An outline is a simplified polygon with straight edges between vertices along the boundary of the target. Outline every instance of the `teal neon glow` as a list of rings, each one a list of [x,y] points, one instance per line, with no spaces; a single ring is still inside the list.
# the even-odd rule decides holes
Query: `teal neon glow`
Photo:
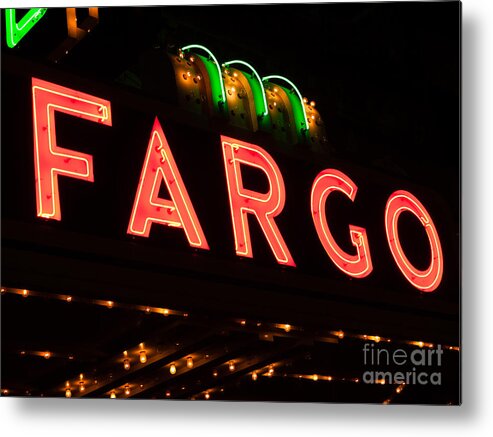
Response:
[[[22,18],[17,24],[16,18],[16,9],[5,9],[6,35],[6,41],[9,48],[14,48],[20,41],[34,26],[42,18],[46,12],[48,8],[31,8]]]
[[[259,91],[257,87],[252,87],[253,97],[254,95],[254,100],[256,108],[262,107],[263,108],[261,116],[266,116],[268,113],[267,103],[264,86],[262,80],[254,68],[248,63],[244,61],[240,60],[234,60],[223,63],[228,66],[235,64],[240,64],[245,66],[250,69],[257,80],[260,87]]]
[[[220,65],[215,57],[211,51],[202,45],[192,44],[181,48],[182,51],[193,49],[199,49],[205,51],[208,55],[214,62],[216,66],[217,71],[217,75],[218,87],[220,88],[221,96],[221,101],[226,104],[226,99],[223,80],[222,77],[222,73]],[[211,77],[211,79],[211,86],[215,83]]]
[[[301,94],[297,87],[288,79],[282,76],[276,75],[269,75],[271,76],[266,76],[262,78],[262,81],[273,79],[283,80],[283,81],[287,82],[296,93],[298,95],[303,114],[304,122],[307,131],[309,128],[309,126],[307,117],[304,105],[304,102]]]

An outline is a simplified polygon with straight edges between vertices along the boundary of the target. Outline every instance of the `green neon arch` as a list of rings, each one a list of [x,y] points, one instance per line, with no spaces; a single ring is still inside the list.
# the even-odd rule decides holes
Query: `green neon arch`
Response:
[[[217,75],[214,74],[215,78],[211,76],[211,86],[215,93],[220,91],[221,101],[222,103],[226,103],[226,98],[224,89],[224,85],[222,77],[222,72],[219,64],[217,60],[211,51],[204,46],[196,44],[193,44],[182,47],[181,50],[184,51],[192,49],[198,49],[202,50],[207,53],[210,58],[212,59],[215,64],[217,72]]]
[[[282,76],[276,75],[269,75],[271,76],[266,76],[262,78],[262,81],[270,80],[271,79],[275,79],[282,80],[289,84],[294,91],[298,95],[302,112],[302,118],[303,118],[306,130],[308,130],[309,126],[307,117],[302,96],[300,92],[293,82],[292,82],[288,79]]]
[[[253,86],[251,87],[253,92],[254,100],[256,108],[262,107],[261,116],[266,116],[268,113],[267,103],[264,86],[262,80],[255,69],[248,63],[244,61],[240,60],[234,60],[223,63],[226,67],[234,64],[240,64],[245,66],[249,68],[252,72],[258,82],[259,87]]]

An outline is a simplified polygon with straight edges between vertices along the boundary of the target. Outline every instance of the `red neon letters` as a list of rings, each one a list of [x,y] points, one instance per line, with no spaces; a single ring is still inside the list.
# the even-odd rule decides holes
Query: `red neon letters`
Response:
[[[311,194],[311,213],[318,236],[330,258],[339,269],[348,275],[358,278],[362,278],[368,276],[373,270],[366,231],[366,230],[357,226],[349,225],[350,232],[352,243],[356,248],[356,255],[352,255],[348,254],[339,247],[332,235],[328,226],[325,207],[328,196],[335,191],[339,191],[343,193],[353,201],[355,200],[357,187],[354,183],[348,176],[341,172],[333,169],[329,169],[323,171],[317,175],[313,184]]]
[[[61,213],[58,186],[58,175],[94,182],[92,155],[58,147],[56,139],[55,111],[111,126],[112,120],[109,101],[38,79],[32,78],[35,180],[37,216],[61,221]],[[221,135],[221,140],[236,251],[238,256],[253,257],[248,219],[248,214],[255,216],[278,263],[283,265],[296,266],[294,261],[275,221],[284,208],[286,194],[282,175],[274,159],[261,147]],[[184,229],[190,246],[209,250],[208,244],[158,119],[156,117],[151,134],[127,231],[128,234],[148,237],[153,223]],[[428,212],[416,197],[406,191],[396,191],[388,199],[385,211],[385,226],[388,243],[395,262],[406,279],[416,288],[424,292],[432,292],[439,286],[443,275],[443,254],[437,230]],[[311,212],[316,232],[328,256],[341,271],[352,277],[363,278],[369,275],[373,269],[366,229],[349,224],[349,233],[357,254],[348,254],[337,244],[329,228],[326,215],[328,195],[338,190],[354,202],[358,188],[346,174],[334,169],[327,169],[319,173],[313,183],[311,193]],[[406,257],[399,238],[398,221],[402,212],[413,213],[424,226],[431,249],[431,260],[427,270],[417,270]],[[268,180],[268,189],[266,193],[249,190],[243,186],[242,166],[248,166],[261,170]],[[159,198],[159,191],[163,181],[168,189],[170,200]]]
[[[278,263],[285,265],[295,266],[295,263],[274,220],[275,217],[281,213],[285,202],[285,190],[282,175],[277,165],[271,156],[264,150],[258,146],[227,137],[221,136],[224,161],[230,204],[232,221],[237,255],[253,258],[247,215],[249,213],[255,215],[271,248]],[[260,193],[244,188],[241,173],[241,165],[248,165],[260,169],[267,176],[269,183],[269,189],[267,193]]]
[[[55,111],[61,112],[110,126],[112,125],[111,117],[110,102],[99,98],[35,78],[32,78],[32,84],[35,176],[37,211],[39,217],[50,219],[61,220],[61,215],[58,185],[58,175],[67,176],[94,182],[92,156],[59,147],[56,142]]]
[[[190,245],[197,248],[209,249],[207,242],[176,164],[159,121],[156,117],[153,127],[136,195],[127,233],[144,237],[148,237],[152,223],[159,223],[169,226],[183,228]],[[170,194],[171,200],[158,198],[160,185],[164,181]]]
[[[393,256],[399,268],[407,280],[415,287],[424,292],[432,292],[439,286],[443,273],[443,256],[439,237],[435,226],[429,214],[419,200],[410,193],[406,191],[396,191],[388,199],[385,212],[385,223],[388,243]],[[424,227],[430,242],[431,252],[431,261],[429,267],[423,271],[416,269],[407,258],[403,250],[399,239],[398,228],[398,220],[401,213],[406,211],[410,212],[418,218]]]

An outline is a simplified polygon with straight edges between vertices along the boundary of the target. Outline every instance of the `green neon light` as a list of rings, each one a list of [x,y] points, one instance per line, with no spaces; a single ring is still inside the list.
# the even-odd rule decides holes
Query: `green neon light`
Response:
[[[303,121],[301,123],[301,128],[308,130],[309,128],[308,121],[306,113],[302,96],[300,92],[296,86],[288,79],[282,76],[276,75],[267,76],[262,78],[262,81],[270,80],[271,79],[275,79],[282,80],[288,83],[298,96],[299,100],[299,104],[292,104],[295,116],[299,121],[300,117]],[[290,98],[290,101],[294,102]],[[299,110],[301,106],[301,111]]]
[[[222,72],[219,64],[217,60],[211,51],[202,45],[193,44],[183,47],[181,50],[183,51],[193,49],[199,49],[205,51],[208,55],[213,61],[216,67],[217,74],[210,75],[211,82],[211,86],[214,96],[220,96],[220,102],[226,104],[226,99],[223,80],[222,77]]]
[[[48,8],[31,8],[17,24],[16,18],[16,9],[5,9],[6,33],[6,40],[8,47],[12,48],[16,46],[20,41],[37,23],[44,15]]]
[[[260,77],[256,71],[251,65],[244,61],[240,60],[234,60],[223,63],[227,66],[234,64],[240,64],[245,66],[250,69],[257,80],[257,82],[252,82],[250,83],[252,90],[253,95],[256,108],[263,108],[262,112],[259,116],[266,116],[268,113],[267,102],[265,93],[265,89],[262,81]]]

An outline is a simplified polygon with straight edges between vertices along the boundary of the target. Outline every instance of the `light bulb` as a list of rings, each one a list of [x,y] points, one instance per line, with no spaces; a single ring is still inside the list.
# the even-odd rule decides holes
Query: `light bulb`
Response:
[[[170,397],[171,395],[170,391],[166,391],[165,395],[167,396],[165,397]]]
[[[202,79],[201,76],[202,75],[198,75],[197,74],[196,79],[200,81]]]
[[[285,324],[284,327],[285,332],[289,332],[291,329],[291,325],[287,324]]]
[[[107,307],[111,309],[112,307],[113,309],[114,303],[113,301],[112,301],[107,301],[106,303]]]
[[[213,372],[213,376],[216,377],[218,376],[218,372],[216,370]]]
[[[126,385],[125,386],[125,395],[129,396],[130,394],[130,388],[128,384]]]
[[[229,364],[229,369],[230,371],[234,371],[235,370],[235,366],[234,362],[231,361]]]
[[[65,397],[67,398],[71,398],[72,394],[71,390],[70,388],[66,388],[65,393]]]
[[[44,356],[45,359],[49,359],[51,357],[51,353],[49,352],[45,352],[43,356]]]
[[[256,372],[253,372],[252,375],[252,380],[255,381],[258,379],[258,376]]]
[[[208,393],[205,394],[205,399],[208,400],[210,399],[210,394]]]
[[[270,367],[268,371],[268,375],[271,376],[272,376],[274,372],[274,368],[272,367]]]
[[[146,363],[147,359],[146,351],[144,349],[144,344],[142,343],[140,343],[140,346],[139,359],[142,364]]]
[[[164,315],[167,316],[169,315],[169,310],[168,309],[164,309],[163,312]]]
[[[193,359],[190,355],[188,358],[187,356],[187,368],[193,368],[194,364]]]
[[[85,391],[85,386],[83,378],[84,378],[83,374],[81,372],[80,377],[79,385],[79,389],[81,392]]]
[[[304,103],[308,103],[308,99],[305,97],[303,97],[303,101]]]
[[[318,381],[318,375],[314,374],[316,375],[313,375],[313,381]]]
[[[72,297],[71,296],[67,296],[66,299],[66,300],[69,304],[72,300]]]
[[[130,362],[128,358],[125,358],[123,362],[124,364],[124,368],[125,370],[129,370],[130,368]]]
[[[274,92],[277,93],[278,92],[278,88],[276,87],[274,87]]]
[[[310,104],[310,106],[315,107],[316,105],[315,101],[311,101]]]
[[[112,390],[110,394],[110,398],[113,399],[117,398],[116,397],[116,394],[114,390]]]
[[[24,289],[22,292],[22,296],[24,297],[28,297],[29,294],[28,290]]]
[[[169,368],[170,374],[175,375],[177,370],[175,365],[173,362],[170,366],[170,370]]]

